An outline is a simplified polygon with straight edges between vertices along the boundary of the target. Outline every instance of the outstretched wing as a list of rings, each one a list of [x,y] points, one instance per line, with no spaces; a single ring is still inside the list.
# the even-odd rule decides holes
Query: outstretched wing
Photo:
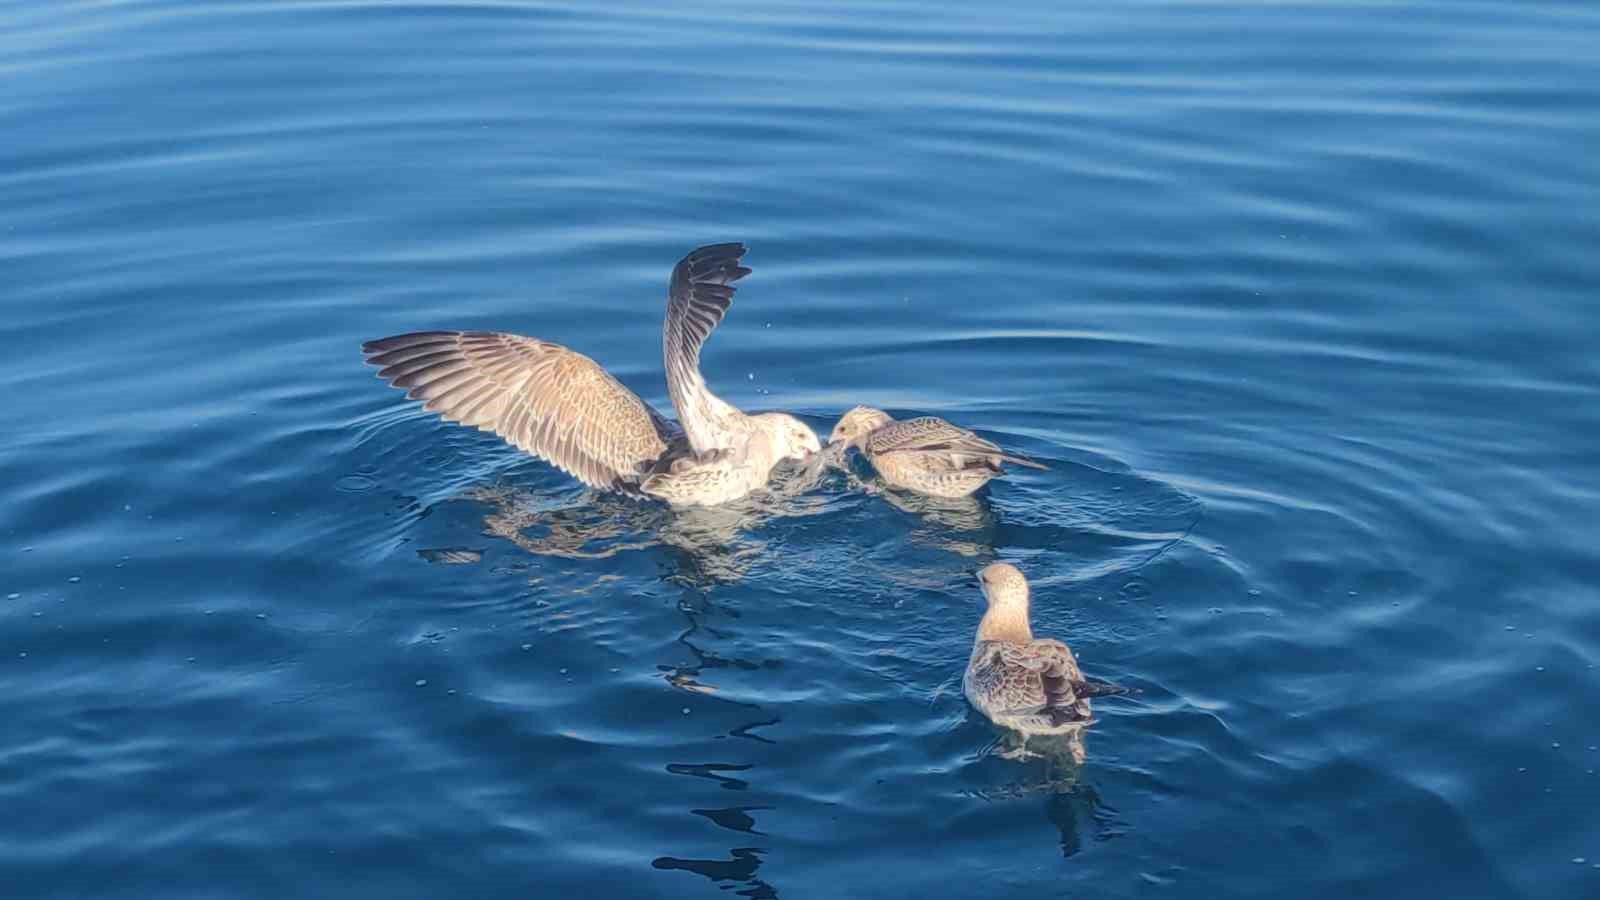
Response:
[[[736,290],[732,284],[752,271],[739,264],[747,248],[738,242],[703,246],[691,252],[676,265],[672,275],[663,335],[665,371],[671,398],[692,449],[702,452],[730,445],[733,435],[728,423],[739,412],[709,391],[699,369],[701,347],[726,314]]]
[[[1034,461],[1006,453],[1002,448],[970,431],[936,417],[919,417],[888,424],[873,431],[868,438],[866,448],[869,454],[876,455],[901,452],[927,454],[958,469],[971,467],[976,464],[986,464],[998,471],[1001,460],[1040,469],[1047,468]]]
[[[362,347],[368,363],[382,367],[378,375],[446,420],[493,432],[528,453],[547,460],[591,487],[610,488],[639,479],[641,471],[664,452],[673,426],[589,357],[557,344],[512,334],[492,332],[434,331],[406,334],[367,342]]]

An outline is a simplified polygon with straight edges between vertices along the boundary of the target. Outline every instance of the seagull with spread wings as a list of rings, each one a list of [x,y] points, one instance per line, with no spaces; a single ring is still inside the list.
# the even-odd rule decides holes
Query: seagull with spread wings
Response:
[[[806,460],[821,448],[815,433],[796,417],[782,413],[746,414],[711,393],[699,369],[701,347],[729,310],[737,281],[752,271],[740,264],[747,248],[737,242],[698,247],[679,262],[672,272],[663,335],[666,381],[679,422],[669,421],[590,358],[556,343],[509,333],[474,331],[435,331],[410,333],[364,343],[366,362],[381,367],[377,375],[446,420],[492,432],[531,455],[548,461],[590,487],[658,498],[674,505],[713,505],[731,501],[765,485],[774,466],[784,459]]]

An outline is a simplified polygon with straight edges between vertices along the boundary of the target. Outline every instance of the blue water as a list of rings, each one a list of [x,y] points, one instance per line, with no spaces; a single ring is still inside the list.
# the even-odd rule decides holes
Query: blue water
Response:
[[[1600,9],[1590,2],[845,2],[16,2],[0,2],[0,385],[0,894],[17,898],[864,897],[1593,897],[1600,886],[1600,115]],[[860,492],[838,473],[809,494],[687,514],[596,496],[484,434],[442,424],[372,377],[360,341],[424,327],[507,329],[579,348],[664,410],[658,327],[671,263],[697,243],[745,240],[753,272],[704,357],[713,387],[741,407],[793,409],[821,431],[857,402],[953,419],[1052,466],[995,482],[975,504],[934,505]],[[1034,579],[1036,629],[1072,642],[1091,675],[1141,688],[1134,699],[1100,701],[1082,766],[1046,753],[1023,759],[963,702],[958,683],[981,605],[972,571],[994,558],[1016,562]]]

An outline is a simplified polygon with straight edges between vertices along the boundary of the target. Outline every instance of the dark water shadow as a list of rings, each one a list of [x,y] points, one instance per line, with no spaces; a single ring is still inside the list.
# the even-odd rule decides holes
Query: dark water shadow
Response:
[[[677,870],[694,872],[726,888],[732,883],[744,884],[744,888],[733,891],[736,895],[761,900],[774,900],[780,896],[777,888],[755,876],[763,863],[762,854],[767,851],[761,847],[731,848],[729,860],[687,859],[664,856],[652,860],[652,867],[659,870]]]

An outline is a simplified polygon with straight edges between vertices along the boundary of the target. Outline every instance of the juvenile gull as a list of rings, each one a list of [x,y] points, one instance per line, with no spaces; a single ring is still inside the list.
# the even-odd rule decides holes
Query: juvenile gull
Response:
[[[997,445],[938,417],[921,417],[898,422],[881,410],[858,405],[841,417],[830,436],[830,447],[836,444],[859,449],[888,485],[938,497],[963,497],[971,494],[1002,472],[1006,462],[1042,470],[1048,467],[1028,459],[1006,453]]]
[[[699,370],[700,348],[731,306],[735,282],[752,271],[739,263],[747,250],[740,242],[701,246],[678,263],[672,272],[662,336],[667,387],[680,422],[673,424],[588,357],[549,341],[502,332],[436,331],[405,334],[364,343],[366,361],[381,368],[378,375],[446,420],[493,432],[533,456],[544,459],[593,488],[652,496],[677,505],[714,505],[736,499],[764,485],[779,460],[807,458],[821,448],[815,433],[799,419],[783,413],[747,415],[710,392]]]
[[[1015,566],[997,562],[982,569],[978,576],[988,607],[979,625],[963,681],[963,691],[971,704],[997,725],[1028,734],[1067,734],[1087,724],[1091,717],[1089,697],[1127,693],[1127,689],[1084,678],[1071,650],[1059,640],[1033,638],[1030,621],[1028,581]]]

